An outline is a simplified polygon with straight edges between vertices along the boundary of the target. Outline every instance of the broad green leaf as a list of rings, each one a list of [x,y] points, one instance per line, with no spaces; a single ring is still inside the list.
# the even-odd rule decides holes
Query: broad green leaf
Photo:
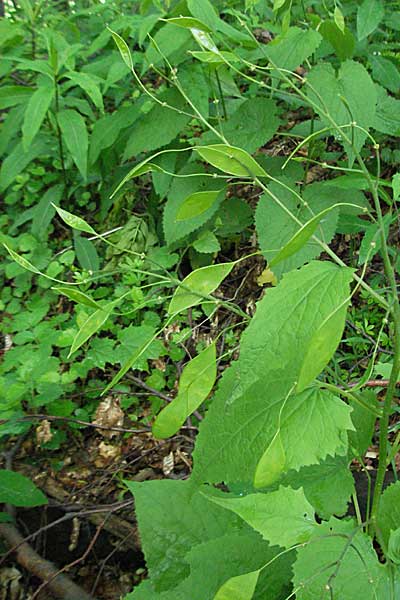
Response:
[[[277,107],[275,102],[271,99],[263,97],[257,97],[248,99],[241,103],[238,109],[224,121],[221,124],[221,130],[228,142],[250,153],[253,153],[269,141],[276,132],[280,122],[277,116]],[[206,132],[201,138],[201,143],[211,144],[217,141],[217,138],[213,132]]]
[[[357,35],[359,40],[362,40],[375,31],[382,20],[384,16],[384,5],[382,0],[364,0],[362,4],[358,7],[357,16]]]
[[[15,506],[32,507],[47,504],[47,499],[43,492],[34,485],[30,479],[17,472],[5,469],[1,469],[0,472],[0,503],[8,503]]]
[[[351,31],[346,26],[342,32],[334,21],[329,20],[322,23],[319,28],[319,32],[325,40],[331,44],[336,54],[341,61],[351,58],[353,55],[355,47],[355,39]]]
[[[138,118],[128,130],[129,136],[124,152],[124,160],[140,154],[145,151],[150,152],[168,144],[181,132],[189,121],[191,117],[182,112],[185,108],[185,103],[180,93],[174,88],[170,88],[160,94],[158,98],[161,104],[157,103],[145,114]],[[172,110],[167,107],[170,106],[174,107],[178,110]],[[156,122],[158,127],[153,127]]]
[[[198,19],[191,17],[185,17],[181,16],[183,17],[178,17],[166,19],[161,19],[164,21],[171,24],[187,29],[191,29],[193,28],[210,33],[211,31],[209,27],[204,23]]]
[[[262,535],[264,539],[273,545],[278,545],[285,548],[289,548],[294,545],[308,540],[317,526],[314,517],[314,509],[305,497],[302,489],[294,490],[289,487],[285,488],[281,486],[276,492],[251,494],[240,498],[225,498],[221,496],[214,496],[209,493],[204,495],[214,503],[236,513],[247,523]]]
[[[398,201],[400,198],[400,173],[396,173],[392,178],[393,196],[394,201]]]
[[[339,516],[347,514],[348,509],[348,502],[350,501],[351,495],[355,492],[354,481],[352,474],[348,467],[348,460],[347,456],[336,456],[333,458],[329,456],[326,460],[317,465],[303,467],[298,471],[293,470],[283,476],[280,483],[285,486],[289,486],[295,489],[302,488],[308,501],[312,504],[317,513],[321,518],[328,519],[333,515]],[[331,490],[335,490],[334,495]]]
[[[100,90],[95,79],[89,74],[81,72],[68,72],[62,75],[67,78],[76,85],[83,89],[90,98],[96,107],[102,111],[104,111],[103,98]]]
[[[304,30],[297,27],[290,27],[287,31],[277,37],[265,47],[265,53],[268,58],[277,68],[292,71],[304,62],[306,58],[312,55],[319,45],[322,39],[319,33],[312,29]]]
[[[234,515],[209,502],[193,485],[191,481],[158,480],[139,483],[125,481],[126,485],[135,497],[135,508],[139,525],[142,545],[153,584],[157,592],[175,586],[178,581],[189,575],[190,571],[186,556],[191,547],[222,536],[233,528],[237,531],[241,528],[240,520]]]
[[[313,262],[301,269],[287,273],[275,288],[269,288],[258,305],[255,315],[242,336],[240,357],[224,373],[217,393],[210,404],[206,419],[202,422],[195,446],[193,478],[211,483],[223,481],[228,485],[236,481],[253,480],[258,463],[279,429],[279,415],[285,400],[299,378],[309,349],[314,343],[315,333],[323,327],[326,320],[348,298],[352,269],[340,268],[328,262]],[[327,339],[323,352],[325,359],[329,361],[327,348],[333,354],[336,340],[341,336],[342,328],[334,332],[334,339]],[[325,365],[319,362],[319,355],[313,358],[322,370]],[[310,376],[311,367],[307,366]]]
[[[231,262],[212,265],[197,269],[188,275],[179,285],[175,291],[168,308],[168,312],[170,315],[174,314],[201,303],[205,299],[217,289],[223,280],[231,271],[235,263]]]
[[[68,357],[69,357],[75,352],[93,335],[100,329],[110,316],[115,305],[115,301],[107,304],[90,315],[83,324],[75,336],[70,349]]]
[[[55,210],[54,205],[58,205],[63,195],[64,189],[64,184],[58,184],[48,189],[43,196],[35,208],[35,212],[32,221],[31,233],[39,239],[46,239],[48,232],[48,226],[55,214]]]
[[[221,250],[221,246],[215,234],[210,231],[205,230],[201,233],[193,243],[192,245],[195,250],[200,253],[211,254],[219,252]]]
[[[274,0],[273,7],[274,12],[277,11],[285,4],[286,0]]]
[[[181,205],[176,216],[176,221],[183,221],[200,215],[207,211],[214,203],[221,191],[221,190],[212,191],[196,192],[188,196]]]
[[[252,177],[266,177],[267,175],[260,165],[245,151],[239,148],[222,144],[216,144],[207,146],[194,148],[194,151],[198,153],[203,159],[223,172],[237,176]]]
[[[53,206],[57,213],[60,217],[67,225],[76,230],[81,231],[95,235],[97,234],[94,229],[83,219],[55,205]]]
[[[96,301],[86,294],[76,289],[69,287],[55,287],[51,289],[53,289],[59,293],[64,295],[76,302],[90,307],[98,310],[98,309],[102,310],[100,306]]]
[[[303,205],[294,192],[298,193],[289,180],[281,180],[284,184],[288,185],[289,189],[283,187],[276,182],[271,183],[268,188],[274,197],[265,194],[261,196],[256,211],[256,227],[260,249],[270,265],[276,265],[271,269],[278,278],[284,273],[298,267],[322,253],[322,248],[315,240],[309,239],[313,233],[325,243],[329,243],[335,233],[339,210],[331,210],[337,200],[347,200],[352,197],[351,193],[338,191],[322,183],[313,184],[307,187],[303,195],[303,200],[308,203]],[[315,214],[322,212],[321,223]]]
[[[188,363],[185,367],[180,378],[178,396],[159,413],[153,425],[153,435],[158,438],[165,438],[170,437],[178,431],[185,421],[187,417],[191,415],[207,397],[212,389],[216,378],[216,347],[214,342]]]
[[[260,574],[259,570],[252,572],[230,578],[218,591],[213,600],[252,600]]]
[[[361,532],[354,521],[342,521],[332,518],[329,522],[321,524],[313,533],[310,542],[297,550],[297,560],[293,567],[293,582],[296,593],[296,598],[300,600],[315,600],[323,595],[334,600],[354,600],[359,597],[368,600],[376,600],[385,598],[377,593],[382,575],[378,559],[372,545],[372,540],[368,536]]]
[[[103,150],[107,149],[115,143],[122,130],[126,129],[134,123],[141,115],[141,103],[137,102],[134,106],[122,107],[110,114],[107,114],[103,117],[95,122],[90,138],[89,151],[89,160],[91,164],[94,164]]]
[[[279,480],[286,467],[286,457],[280,430],[279,428],[271,442],[260,459],[257,465],[254,477],[254,485],[255,489],[267,487]]]
[[[372,56],[368,57],[372,67],[372,72],[374,80],[378,82],[393,93],[397,93],[400,88],[400,69],[390,60],[382,56]]]
[[[66,109],[59,112],[57,116],[64,142],[71,155],[74,162],[85,180],[86,180],[87,174],[88,134],[84,118],[76,110],[70,109]]]
[[[219,64],[221,65],[227,63],[232,64],[230,63],[240,62],[240,58],[234,54],[226,51],[221,51],[217,53],[208,51],[191,51],[190,54],[195,58],[202,62],[212,64]]]
[[[54,85],[42,85],[32,95],[29,100],[27,106],[22,127],[23,143],[24,150],[27,151],[40,128],[46,115],[54,96],[55,90]]]
[[[218,27],[219,21],[219,17],[214,5],[208,0],[188,0],[187,3],[190,13],[195,17],[208,26],[211,31],[215,31]]]
[[[395,564],[400,565],[400,528],[395,529],[397,530],[392,530],[390,534],[388,548],[388,556]]]
[[[400,100],[388,95],[386,91],[383,87],[376,85],[375,87],[378,97],[376,113],[373,124],[373,128],[382,133],[392,136],[400,136]]]
[[[148,44],[145,54],[142,69],[142,75],[146,72],[150,65],[160,66],[164,64],[165,58],[168,59],[171,65],[178,67],[187,60],[187,54],[189,50],[194,49],[196,45],[193,39],[192,33],[189,29],[178,27],[175,25],[167,23],[156,32],[153,39],[154,43]]]
[[[266,487],[278,480],[283,473],[291,469],[297,470],[304,466],[316,464],[330,456],[346,454],[348,445],[347,430],[355,430],[350,415],[352,410],[348,405],[330,393],[316,388],[308,388],[303,393],[290,395],[284,405],[280,418],[279,430],[257,465],[254,482],[256,488]]]
[[[378,512],[377,525],[385,543],[388,545],[391,531],[397,530],[400,526],[400,480],[385,489],[381,498]]]
[[[328,127],[332,127],[332,123],[326,114],[327,110],[332,119],[340,126],[345,126],[341,132],[331,130],[339,141],[345,134],[352,141],[355,148],[358,152],[365,142],[367,135],[360,129],[350,127],[351,123],[355,122],[359,126],[367,130],[373,126],[375,118],[377,95],[375,86],[364,66],[357,62],[349,60],[342,64],[337,74],[331,65],[322,63],[312,68],[307,77],[307,94],[310,100],[314,103],[323,123]],[[344,143],[345,148],[351,162],[354,160],[354,153],[350,144]],[[364,102],[367,97],[369,102]]]
[[[26,167],[28,164],[39,156],[45,155],[48,151],[47,143],[38,135],[27,151],[24,150],[21,142],[16,145],[11,152],[2,163],[0,170],[0,192],[3,192]]]

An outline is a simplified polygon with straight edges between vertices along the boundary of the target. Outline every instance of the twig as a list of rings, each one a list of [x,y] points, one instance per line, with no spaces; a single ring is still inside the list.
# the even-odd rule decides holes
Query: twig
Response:
[[[10,546],[15,547],[16,556],[18,563],[28,571],[46,583],[51,593],[58,598],[65,600],[94,600],[94,598],[80,587],[70,580],[70,578],[58,571],[54,565],[36,553],[30,545],[26,543],[22,536],[15,526],[9,523],[0,523],[0,535]]]
[[[52,582],[64,572],[68,569],[83,561],[88,555],[91,551],[97,540],[99,535],[105,524],[107,516],[103,521],[98,527],[93,537],[84,553],[81,557],[66,565],[50,576],[50,578],[43,582],[38,588],[35,593],[31,596],[31,600],[33,600],[38,597],[41,591],[47,587],[51,588]],[[79,596],[74,599],[75,600],[85,598],[85,596]],[[87,598],[93,598],[91,595]]]

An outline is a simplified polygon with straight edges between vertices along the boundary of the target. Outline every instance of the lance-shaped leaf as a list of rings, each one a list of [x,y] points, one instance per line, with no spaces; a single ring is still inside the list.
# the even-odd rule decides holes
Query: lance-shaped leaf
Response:
[[[66,296],[77,303],[85,305],[91,308],[98,309],[102,309],[100,305],[93,299],[88,295],[84,293],[79,290],[69,287],[52,287],[55,291]]]
[[[215,191],[206,191],[196,192],[187,197],[179,209],[176,216],[176,221],[182,221],[201,215],[209,209],[213,205],[221,191],[220,189]]]
[[[95,230],[83,219],[53,204],[53,206],[60,217],[67,225],[76,230],[82,231],[93,235],[97,235],[96,234]]]
[[[216,376],[216,345],[213,343],[204,350],[187,364],[182,373],[179,384],[179,389],[177,397],[161,411],[157,417],[153,426],[153,435],[158,438],[166,438],[175,434],[180,428],[188,416],[194,412],[207,397],[211,390],[214,384]]]
[[[261,166],[255,161],[253,157],[244,150],[224,144],[215,144],[213,145],[197,147],[193,150],[198,153],[203,159],[220,170],[226,173],[241,177],[265,177],[268,175]]]
[[[260,493],[247,495],[241,498],[225,498],[221,495],[215,496],[210,494],[206,495],[211,501],[237,514],[252,527],[262,535],[264,539],[274,545],[278,545],[285,548],[289,548],[295,544],[307,541],[317,526],[314,516],[314,509],[306,498],[302,489],[294,490],[289,487],[281,486],[278,490],[265,494]]]
[[[231,271],[235,263],[231,262],[212,265],[197,269],[191,273],[183,280],[175,291],[170,303],[168,310],[170,315],[180,312],[188,308],[196,305],[200,303],[217,289],[223,280]]]
[[[133,62],[130,50],[124,39],[115,32],[108,28],[115,42],[123,60],[130,70],[133,70]]]
[[[209,27],[204,23],[198,19],[191,17],[186,17],[182,16],[178,17],[166,19],[159,19],[161,20],[186,29],[191,29],[193,28],[210,33],[211,31]]]
[[[88,317],[77,333],[72,343],[68,357],[69,357],[75,352],[93,335],[98,331],[107,320],[116,304],[118,300],[109,303],[103,307],[97,310]]]
[[[384,2],[381,0],[364,0],[357,10],[357,35],[359,40],[363,40],[375,30],[384,17]]]
[[[86,180],[87,172],[88,137],[88,135],[85,120],[77,110],[70,109],[66,109],[59,112],[57,116],[58,121],[62,134],[63,140],[83,178]]]
[[[55,90],[54,85],[45,85],[39,87],[32,95],[29,100],[26,110],[22,127],[22,132],[23,146],[25,151],[29,150],[30,145],[40,128],[53,99]]]
[[[233,577],[226,581],[218,591],[213,600],[252,600],[260,574],[260,570],[258,570],[234,577]]]

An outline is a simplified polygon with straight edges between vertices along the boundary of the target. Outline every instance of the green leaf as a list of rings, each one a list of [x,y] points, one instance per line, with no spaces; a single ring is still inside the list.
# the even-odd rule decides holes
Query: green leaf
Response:
[[[69,357],[75,352],[93,335],[100,329],[110,316],[115,305],[115,301],[107,304],[90,315],[83,324],[75,336],[70,349],[68,357]]]
[[[400,72],[398,67],[390,60],[384,57],[371,55],[369,58],[372,68],[373,78],[386,88],[396,94],[400,87]]]
[[[265,494],[260,493],[247,495],[241,498],[225,498],[221,496],[214,496],[209,493],[204,495],[216,504],[236,513],[247,523],[262,535],[264,539],[273,545],[278,545],[285,548],[289,548],[293,545],[307,541],[317,526],[314,517],[314,509],[305,497],[302,489],[296,490],[282,486],[276,491]]]
[[[400,528],[395,529],[397,530],[392,530],[390,534],[388,548],[388,558],[398,565],[400,564]]]
[[[388,545],[391,531],[397,530],[400,526],[400,481],[398,481],[391,485],[384,490],[380,502],[377,520],[377,525],[385,543]]]
[[[99,262],[99,257],[95,246],[92,241],[88,239],[81,236],[75,232],[74,235],[74,247],[77,258],[82,269],[84,269],[91,273],[98,272],[100,267]]]
[[[320,64],[311,69],[307,78],[309,84],[307,95],[315,103],[317,112],[320,114],[322,122],[328,127],[333,127],[330,119],[326,116],[325,111],[329,112],[331,118],[340,126],[344,126],[343,133],[332,130],[337,139],[341,139],[342,135],[346,135],[350,140],[354,138],[354,146],[359,152],[368,135],[358,128],[353,128],[349,126],[352,122],[367,130],[373,126],[375,117],[377,96],[375,86],[364,66],[354,61],[349,60],[343,63],[337,75],[330,64]],[[352,162],[354,158],[354,154],[350,144],[344,143],[344,147]],[[364,102],[367,97],[369,102]]]
[[[28,150],[34,138],[38,132],[41,126],[53,99],[55,90],[53,85],[42,85],[33,93],[28,102],[22,127],[23,143],[24,151]]]
[[[303,225],[276,255],[272,259],[269,264],[271,268],[280,262],[285,260],[302,249],[317,229],[324,217],[334,209],[344,205],[341,203],[337,203],[323,210],[313,217]]]
[[[378,97],[376,113],[373,124],[373,128],[382,133],[392,136],[400,136],[400,100],[388,95],[385,89],[378,85],[375,86]]]
[[[313,226],[317,226],[316,236],[329,244],[335,232],[339,210],[330,210],[334,205],[334,201],[341,198],[339,192],[320,182],[306,187],[302,200],[308,204],[301,203],[295,194],[297,190],[291,185],[290,181],[282,180],[290,189],[285,188],[274,181],[267,187],[279,202],[277,202],[267,194],[261,196],[256,211],[256,228],[260,246],[264,256],[270,265],[276,265],[273,269],[274,274],[279,278],[284,273],[300,266],[323,252],[321,247],[315,240],[308,239],[315,231]],[[322,210],[324,217],[320,225],[315,215]],[[349,195],[345,193],[341,193],[346,201]],[[279,265],[279,257],[282,257]]]
[[[96,234],[95,230],[83,219],[55,205],[53,206],[57,213],[64,222],[70,227],[76,230],[88,233],[93,235],[97,235]]]
[[[128,46],[122,37],[115,32],[108,28],[115,42],[123,60],[130,70],[133,70],[133,63],[131,54]]]
[[[70,109],[66,109],[59,112],[57,116],[63,139],[67,148],[71,154],[73,160],[83,177],[86,181],[87,173],[88,135],[84,118],[76,110]]]
[[[209,231],[203,231],[193,243],[193,247],[197,252],[202,253],[216,253],[220,251],[221,247],[217,238],[213,232]]]
[[[342,33],[344,33],[345,29],[345,20],[342,12],[338,6],[335,6],[334,13],[334,21],[337,26]]]
[[[129,138],[124,153],[124,160],[140,154],[145,151],[150,152],[168,144],[181,132],[189,121],[191,117],[182,112],[185,107],[184,101],[180,93],[174,88],[170,88],[159,95],[159,99],[162,104],[155,103],[153,107],[145,114],[138,118],[128,130]],[[172,106],[178,110],[172,110],[167,107]],[[153,127],[156,122],[158,127]]]
[[[233,577],[226,581],[218,591],[213,600],[252,600],[260,574],[260,569],[246,574]]]
[[[306,497],[315,509],[319,516],[325,519],[329,519],[333,515],[339,516],[346,514],[351,496],[355,491],[353,477],[348,467],[348,460],[347,456],[341,457],[335,456],[334,458],[329,457],[320,464],[303,467],[298,471],[291,471],[285,475],[280,481],[281,485],[293,487],[291,488],[296,489],[303,488]],[[335,489],[335,493],[331,492]]]
[[[190,571],[186,555],[192,546],[220,537],[235,526],[236,532],[240,527],[239,520],[235,515],[212,504],[193,486],[191,481],[180,481],[161,480],[139,483],[124,481],[134,496],[136,512],[140,529],[142,545],[153,584],[157,591],[165,590],[176,585],[178,581],[188,576]]]
[[[97,310],[99,309],[102,310],[100,306],[96,301],[86,294],[76,289],[69,287],[63,287],[54,287],[52,288],[59,293],[64,295],[76,302],[83,305],[88,306]]]
[[[304,60],[313,54],[320,44],[322,38],[318,32],[312,29],[304,30],[297,27],[291,27],[285,32],[277,37],[265,47],[264,51],[269,60],[278,68],[292,71],[304,62]]]
[[[223,172],[237,176],[252,177],[266,177],[267,175],[260,165],[245,151],[239,148],[222,144],[216,144],[208,146],[194,148],[194,151],[198,153],[203,159]]]
[[[31,234],[40,239],[46,239],[48,234],[48,227],[55,214],[55,210],[54,205],[58,205],[62,197],[64,190],[64,184],[57,184],[47,190],[35,208],[34,215],[32,221]]]
[[[357,16],[357,35],[359,40],[363,40],[369,35],[374,32],[384,17],[384,4],[379,0],[366,0],[358,7]]]
[[[319,28],[319,32],[326,41],[330,43],[339,59],[343,61],[352,57],[355,49],[355,39],[351,31],[346,26],[342,32],[335,22],[329,20],[322,23]]]
[[[221,130],[228,142],[250,153],[254,152],[269,141],[276,132],[279,126],[280,121],[277,115],[277,106],[273,100],[265,97],[257,97],[248,99],[241,103],[238,109],[225,121],[221,122]],[[201,137],[201,143],[211,144],[217,141],[217,138],[213,132],[208,132]]]
[[[36,274],[42,275],[42,272],[39,270],[31,263],[25,258],[17,253],[8,246],[7,245],[3,243],[3,245],[6,249],[15,262],[25,269]]]
[[[163,225],[165,237],[168,246],[175,247],[182,240],[192,233],[211,221],[223,201],[226,189],[226,183],[224,179],[217,177],[211,177],[204,174],[203,164],[195,162],[189,162],[184,168],[179,171],[179,177],[173,179],[168,195],[168,198],[164,209],[163,220]],[[183,221],[178,221],[177,216],[182,206],[185,202],[187,198],[199,192],[213,192],[218,188],[221,193],[217,195],[213,203],[204,211],[200,215],[189,217]],[[182,177],[182,175],[191,175],[188,177]]]
[[[347,451],[347,430],[355,430],[350,415],[352,409],[338,398],[328,392],[315,388],[309,388],[299,394],[291,395],[285,403],[280,416],[279,430],[257,465],[254,482],[256,488],[267,487],[279,479],[283,472],[293,469],[297,470],[301,467],[318,463],[323,460],[329,455],[333,456],[337,454],[344,455]]]
[[[183,280],[175,291],[168,308],[168,313],[171,315],[182,311],[188,308],[199,304],[217,289],[223,280],[231,271],[235,263],[231,262],[212,265],[197,269],[191,273]]]
[[[316,364],[320,370],[325,366],[319,356],[308,355],[310,346],[314,347],[316,334],[325,328],[324,323],[348,297],[352,271],[346,268],[339,268],[329,262],[313,262],[301,269],[287,273],[277,287],[266,290],[264,298],[258,303],[255,315],[242,336],[240,357],[224,373],[217,393],[200,428],[194,453],[193,478],[211,483],[223,481],[228,485],[233,482],[253,480],[257,465],[279,429],[279,415],[286,398],[300,378],[305,359],[309,377],[317,375]],[[327,362],[330,358],[343,331],[344,319],[342,315],[343,322],[334,333],[333,338],[327,336],[322,354]],[[308,365],[308,360],[314,360],[314,365]]]
[[[47,499],[43,492],[34,485],[28,478],[17,472],[5,469],[1,469],[0,472],[0,503],[8,503],[15,506],[32,507],[47,504]]]
[[[27,151],[24,150],[21,142],[16,145],[11,152],[2,163],[0,170],[0,192],[4,191],[25,168],[28,164],[39,156],[47,155],[48,151],[46,142],[39,136],[33,142]]]
[[[210,33],[211,31],[207,25],[198,19],[190,17],[174,17],[176,18],[162,19],[161,20],[166,22],[186,29],[191,29],[193,28]]]
[[[153,435],[158,438],[165,438],[170,437],[178,431],[185,421],[187,417],[191,415],[207,397],[212,389],[216,378],[216,345],[213,343],[200,353],[185,366],[179,381],[179,389],[177,397],[159,413],[153,425]]]
[[[0,523],[14,522],[12,516],[5,512],[0,512]]]
[[[398,201],[400,198],[400,173],[395,173],[392,178],[393,196],[394,201]]]
[[[76,85],[83,89],[90,98],[96,107],[102,112],[104,112],[103,98],[100,90],[97,84],[95,79],[90,75],[86,73],[80,72],[68,72],[62,75],[67,78]]]
[[[32,88],[24,86],[11,86],[3,85],[0,91],[0,109],[2,110],[16,105],[21,103],[25,103],[32,96],[33,90]]]
[[[315,600],[321,597],[321,593],[336,600],[353,600],[360,598],[371,600],[387,597],[377,594],[382,575],[380,566],[370,538],[359,530],[354,521],[342,521],[332,518],[328,523],[324,523],[314,530],[310,542],[297,550],[297,559],[293,568],[294,573],[293,580],[296,596],[300,600]]]
[[[183,221],[201,215],[209,209],[213,205],[221,191],[222,190],[211,191],[206,191],[196,192],[188,196],[180,206],[176,216],[176,221]]]

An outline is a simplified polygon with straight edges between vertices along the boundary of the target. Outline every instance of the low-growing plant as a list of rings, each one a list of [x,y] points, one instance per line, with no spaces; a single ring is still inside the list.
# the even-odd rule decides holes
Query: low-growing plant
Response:
[[[258,2],[230,3],[221,18],[209,0],[188,0],[152,16],[144,65],[118,32],[108,29],[137,85],[145,106],[127,143],[124,156],[138,159],[111,195],[115,203],[136,177],[153,184],[154,192],[149,192],[148,213],[153,217],[155,200],[165,201],[160,247],[142,239],[144,228],[134,217],[124,235],[110,238],[83,219],[54,204],[53,209],[66,225],[108,246],[111,267],[124,261],[134,275],[146,272],[146,284],[160,291],[159,305],[167,310],[150,328],[137,331],[105,393],[120,386],[132,368],[143,368],[143,360],[159,356],[166,348],[148,354],[164,330],[195,309],[208,318],[222,310],[230,311],[248,324],[240,339],[240,355],[224,371],[215,394],[208,400],[217,379],[218,334],[182,369],[177,396],[153,420],[153,434],[160,439],[174,436],[188,417],[207,403],[206,415],[198,430],[190,478],[184,481],[164,480],[125,483],[133,495],[149,576],[129,597],[138,600],[252,600],[397,598],[400,587],[399,516],[400,483],[384,488],[385,472],[399,450],[400,437],[388,437],[400,367],[400,308],[396,282],[397,255],[389,243],[397,216],[396,202],[400,194],[399,176],[382,178],[380,136],[399,135],[400,100],[393,96],[398,69],[392,49],[398,28],[379,0],[323,4],[277,0],[267,9]],[[57,281],[56,291],[72,299],[85,314],[73,339],[70,355],[77,351],[114,318],[118,337],[118,318],[136,315],[154,300],[150,295],[134,306],[122,304],[130,293],[128,277],[112,298],[97,300],[87,276],[74,283]],[[256,255],[268,261],[259,281],[269,284],[251,319],[233,299],[220,294],[221,285],[237,267]],[[379,435],[379,461],[375,484],[369,491],[366,506],[360,506],[350,469],[355,459],[361,465],[377,424]],[[356,381],[347,376],[347,341],[339,348],[347,319],[375,340]],[[238,235],[250,245],[250,252],[223,260],[224,245],[231,246]],[[280,138],[291,148],[283,157],[255,152]],[[9,253],[19,266],[44,277],[38,266],[6,244]],[[356,236],[362,243],[355,243],[347,266],[337,236]],[[365,388],[372,374],[387,378],[384,398]],[[382,261],[385,279],[372,285],[368,271],[372,259]],[[373,330],[350,306],[367,301]],[[390,360],[376,365],[379,348],[392,342]],[[289,132],[283,123],[289,109],[302,116]],[[258,202],[253,215],[252,198],[246,202],[239,195],[252,187]],[[187,274],[178,281],[176,250]],[[150,72],[157,79],[158,88],[142,81]],[[251,237],[253,217],[259,250]],[[346,516],[351,499],[356,517]],[[313,169],[319,169],[318,181],[313,181]],[[44,273],[54,282],[59,274]]]

